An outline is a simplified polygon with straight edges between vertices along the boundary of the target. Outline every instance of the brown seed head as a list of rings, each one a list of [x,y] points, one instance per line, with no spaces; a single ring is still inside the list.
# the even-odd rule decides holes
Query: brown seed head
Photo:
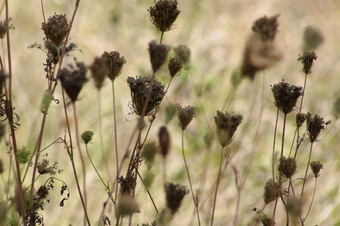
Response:
[[[322,168],[323,170],[323,164],[318,161],[314,161],[310,163],[310,166],[315,177],[319,177],[320,176],[319,174],[321,170]]]
[[[143,111],[144,106],[146,102],[149,90],[151,83],[151,79],[152,78],[148,77],[137,76],[136,78],[130,77],[128,77],[127,82],[129,85],[131,93],[132,101],[131,109],[138,115],[141,116]],[[165,94],[163,85],[155,79],[153,84],[150,98],[147,107],[146,106],[145,116],[151,115],[152,113],[156,111],[159,104],[163,98],[164,94]]]
[[[157,44],[157,42],[155,41],[151,41],[149,44],[149,52],[152,69],[154,73],[162,66],[166,59],[169,51],[171,49],[167,46],[162,44]]]
[[[302,125],[305,121],[307,118],[307,114],[303,113],[302,114],[301,112],[297,114],[296,117],[296,123],[298,128],[302,126]]]
[[[40,187],[37,192],[37,195],[42,199],[48,198],[47,197],[49,192],[47,187],[44,185],[40,186]]]
[[[106,62],[106,60],[101,57],[96,57],[94,61],[90,67],[92,77],[94,81],[95,85],[98,90],[102,87],[107,74],[109,73],[109,68]]]
[[[190,49],[186,46],[184,45],[180,45],[174,48],[174,50],[176,57],[178,60],[182,65],[186,65],[190,63],[190,59],[191,55]]]
[[[103,59],[105,59],[107,66],[108,64],[109,71],[108,75],[109,79],[113,81],[114,80],[121,74],[122,68],[123,66],[126,62],[125,58],[122,56],[121,58],[119,53],[115,51],[111,52],[104,52],[104,54],[102,56]]]
[[[233,136],[238,127],[241,123],[243,119],[243,116],[239,114],[235,114],[227,112],[223,113],[217,110],[217,114],[214,118],[217,129],[218,140],[223,147],[227,145],[231,142]]]
[[[63,68],[59,73],[58,78],[60,79],[62,86],[72,101],[72,102],[76,102],[79,93],[84,83],[87,82],[86,73],[87,70],[84,63],[80,62],[78,62],[74,68],[71,64],[69,68]]]
[[[160,0],[156,2],[154,6],[149,9],[150,14],[152,23],[154,24],[159,31],[164,32],[169,31],[173,28],[173,24],[178,16],[180,12],[177,8],[177,4],[178,4],[177,0]]]
[[[278,167],[278,170],[284,174],[287,178],[291,178],[295,172],[296,170],[296,160],[295,162],[294,158],[290,158],[286,159],[287,158],[283,157],[280,159],[280,163]]]
[[[310,113],[308,113],[307,118],[307,129],[308,135],[310,139],[310,142],[315,142],[318,137],[320,134],[330,122],[330,121],[325,122],[323,118],[318,115],[314,115],[314,117],[312,117]]]
[[[283,81],[273,85],[271,89],[272,89],[273,95],[275,100],[275,104],[279,109],[281,111],[285,114],[287,114],[291,112],[295,106],[298,98],[302,95],[303,91],[302,87],[291,85]]]
[[[278,29],[277,29],[279,24],[277,18],[278,20],[279,15],[275,15],[271,17],[264,16],[256,20],[252,28],[252,29],[256,34],[260,36],[262,40],[267,41],[273,41],[276,35]]]
[[[166,127],[164,126],[162,126],[159,131],[158,135],[160,148],[161,154],[165,157],[167,156],[170,150],[171,143],[170,139],[170,135]]]
[[[321,30],[316,27],[311,26],[307,26],[304,31],[303,40],[304,38],[304,49],[308,51],[310,51],[314,50],[322,44],[324,40],[324,36],[321,31]]]
[[[267,204],[275,200],[278,196],[280,192],[280,188],[278,184],[279,183],[274,183],[272,179],[271,179],[266,182],[265,189],[263,197],[265,203]]]
[[[303,65],[303,70],[306,75],[311,73],[311,68],[314,60],[317,60],[317,54],[316,56],[315,52],[305,52],[301,55],[299,55],[298,61],[300,61]]]
[[[170,58],[168,66],[168,69],[171,77],[173,77],[179,73],[180,73],[181,69],[182,69],[182,65],[176,57],[172,58]]]
[[[189,192],[186,188],[185,186],[180,186],[182,185],[176,184],[176,185],[172,183],[167,183],[165,187],[166,197],[166,203],[167,207],[171,210],[172,214],[175,214],[179,208],[184,197]]]
[[[183,107],[179,105],[178,108],[178,113],[179,125],[182,130],[185,130],[186,128],[190,123],[195,116],[196,115],[196,111],[195,107],[189,106]]]
[[[44,32],[47,38],[52,41],[55,45],[59,47],[62,43],[68,33],[70,29],[70,26],[65,14],[54,14],[54,15],[48,18],[47,23],[43,22],[42,25],[42,29]]]

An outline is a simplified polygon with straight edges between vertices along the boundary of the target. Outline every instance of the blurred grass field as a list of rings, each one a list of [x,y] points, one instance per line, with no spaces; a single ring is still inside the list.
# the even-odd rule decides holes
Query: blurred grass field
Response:
[[[164,44],[175,46],[186,44],[191,50],[191,66],[174,79],[149,138],[156,139],[158,128],[164,124],[163,110],[168,103],[197,106],[198,114],[185,132],[185,148],[195,190],[199,188],[205,163],[207,164],[206,179],[201,192],[202,202],[201,209],[203,225],[208,225],[213,199],[205,200],[212,191],[218,168],[220,148],[216,141],[209,155],[204,142],[204,134],[215,127],[213,117],[222,106],[231,88],[231,74],[240,66],[246,40],[251,31],[252,23],[259,17],[279,14],[279,31],[276,42],[284,57],[275,67],[258,74],[254,81],[244,80],[236,92],[234,102],[225,110],[243,114],[245,121],[250,121],[250,129],[242,127],[237,131],[231,149],[236,150],[231,163],[237,167],[239,174],[243,175],[254,150],[254,159],[248,179],[242,192],[239,225],[248,225],[256,215],[251,209],[263,207],[263,188],[267,179],[271,177],[271,152],[276,111],[270,87],[283,79],[289,83],[302,86],[304,77],[301,64],[296,60],[302,49],[302,37],[305,26],[312,25],[322,30],[325,41],[316,51],[318,58],[314,63],[307,85],[303,109],[332,121],[316,144],[312,159],[322,162],[324,167],[318,180],[318,187],[312,210],[305,225],[340,225],[340,201],[339,190],[340,162],[339,123],[332,113],[333,103],[340,94],[339,34],[340,2],[335,0],[266,1],[262,0],[229,1],[219,0],[178,0],[181,13],[176,22],[176,28],[164,35]],[[153,0],[105,1],[82,0],[71,33],[71,42],[75,42],[80,50],[73,53],[77,60],[90,64],[94,58],[106,51],[118,50],[126,59],[122,74],[116,81],[116,93],[118,120],[118,139],[121,156],[136,121],[136,115],[127,115],[131,111],[128,104],[131,100],[126,80],[128,76],[151,75],[151,70],[147,48],[150,40],[159,40],[160,35],[151,22],[147,9],[153,4]],[[41,121],[40,103],[46,84],[43,64],[46,55],[40,50],[26,48],[33,43],[43,43],[42,18],[40,1],[10,1],[10,15],[15,29],[10,31],[12,50],[14,103],[21,125],[17,130],[18,147],[26,146],[33,150]],[[89,147],[92,157],[105,179],[111,180],[115,172],[111,86],[108,80],[101,92],[102,114],[105,154],[109,164],[109,174],[103,163],[98,130],[97,93],[92,81],[88,82],[80,94],[80,99],[77,103],[81,131],[92,130],[95,136]],[[77,225],[82,221],[83,215],[68,157],[62,144],[56,144],[47,150],[51,161],[57,161],[63,171],[58,177],[62,178],[71,189],[71,197],[63,208],[59,207],[58,195],[53,196],[43,212],[46,225]],[[233,172],[229,167],[224,174],[220,185],[215,216],[215,225],[232,225],[236,202],[236,191]],[[172,139],[172,148],[168,161],[168,180],[188,185],[181,153],[181,131],[175,118],[168,125]],[[93,169],[87,164],[87,184],[90,220],[97,221],[107,196]],[[65,123],[62,104],[52,104],[49,113],[42,146],[47,145],[65,133]],[[145,190],[139,180],[136,191],[141,213],[134,215],[133,225],[151,222],[157,217]],[[150,190],[159,209],[165,205],[162,187],[162,161],[159,155],[152,170],[156,177]],[[185,198],[181,208],[174,218],[173,225],[195,225],[194,207],[190,194]],[[70,18],[74,8],[74,0],[52,0],[44,2],[46,17],[63,12]],[[295,120],[292,113],[288,118],[287,139],[293,139]],[[308,155],[308,143],[303,143],[300,153],[300,166],[306,164]],[[166,84],[169,79],[165,66],[156,78]],[[313,180],[310,175],[305,194],[310,197],[313,191]],[[284,221],[283,207],[279,205],[278,222]],[[106,214],[114,221],[113,207],[109,206]],[[0,156],[7,164],[8,155],[2,149]],[[55,97],[61,101],[61,91],[59,86]],[[64,65],[72,63],[74,58],[70,57],[64,61]],[[304,168],[299,167],[297,174],[303,176]],[[6,44],[3,40],[1,50],[2,55]],[[42,183],[47,179],[42,176],[38,181]],[[146,167],[142,165],[141,174],[145,173]],[[254,140],[258,125],[258,139]],[[272,204],[265,209],[272,210]],[[279,128],[279,141],[282,132]],[[285,151],[289,150],[289,141]],[[72,129],[74,124],[71,116]]]

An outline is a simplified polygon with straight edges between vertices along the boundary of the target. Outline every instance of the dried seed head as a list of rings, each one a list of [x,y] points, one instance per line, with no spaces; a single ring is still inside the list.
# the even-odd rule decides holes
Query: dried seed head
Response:
[[[302,126],[302,125],[305,121],[307,118],[307,114],[303,113],[298,113],[296,116],[296,123],[298,128]]]
[[[246,43],[245,50],[243,55],[243,59],[241,67],[241,77],[248,77],[253,80],[255,76],[258,71],[264,70],[273,66],[282,59],[282,55],[275,45],[273,41],[263,41],[259,36],[255,34],[251,34]]]
[[[296,198],[292,197],[293,198],[289,198],[287,201],[286,207],[289,214],[294,217],[297,217],[301,215],[303,203],[301,199]]]
[[[170,122],[173,118],[177,112],[178,108],[178,105],[171,103],[169,104],[165,107],[165,122],[166,124]]]
[[[275,224],[275,222],[270,218],[272,217],[265,216],[263,217],[262,217],[261,221],[263,225],[264,226],[274,226]]]
[[[314,50],[322,44],[324,40],[324,37],[321,31],[316,27],[311,26],[307,26],[304,31],[303,37],[304,43],[304,49],[308,51],[310,51]]]
[[[190,123],[195,116],[196,115],[196,111],[195,107],[189,106],[183,107],[179,105],[178,106],[178,113],[179,125],[182,130],[185,130],[186,128]]]
[[[0,158],[0,173],[1,175],[4,171],[3,162]]]
[[[268,18],[267,16],[264,16],[256,20],[252,28],[252,29],[256,34],[260,36],[262,40],[267,41],[273,41],[276,35],[278,29],[277,29],[279,24],[277,18],[278,20],[279,15],[275,15],[273,16]]]
[[[47,187],[44,185],[40,186],[40,187],[37,192],[37,195],[42,199],[48,198],[47,197],[49,192]]]
[[[320,176],[319,174],[321,170],[322,168],[323,170],[323,164],[318,161],[314,161],[310,163],[310,166],[315,177],[319,177]]]
[[[182,65],[176,57],[172,58],[170,58],[168,66],[168,69],[171,77],[173,77],[179,73],[180,73],[181,69],[182,69]]]
[[[95,85],[98,90],[102,87],[107,74],[109,73],[109,68],[106,62],[106,60],[100,57],[96,57],[94,61],[90,67],[92,77],[94,81]]]
[[[152,165],[156,154],[157,152],[157,148],[155,142],[148,142],[150,143],[146,143],[144,146],[142,154],[143,159],[144,159],[150,168],[151,168]]]
[[[217,129],[217,133],[218,139],[220,143],[223,147],[227,146],[230,143],[235,132],[242,121],[243,117],[239,114],[235,114],[227,112],[223,113],[217,110],[217,114],[214,118]]]
[[[265,189],[263,197],[265,203],[267,204],[275,200],[277,196],[278,196],[280,192],[280,188],[278,184],[279,183],[274,183],[272,179],[271,179],[266,182]]]
[[[50,175],[54,175],[58,172],[59,174],[61,171],[62,170],[58,170],[58,165],[56,161],[53,165],[50,165],[50,161],[46,158],[44,159],[38,163],[37,168],[38,173],[41,175],[50,174]]]
[[[76,68],[74,68],[71,64],[69,68],[63,68],[59,73],[58,77],[61,81],[62,86],[72,101],[72,102],[76,102],[79,93],[83,85],[87,80],[86,75],[86,70],[87,70],[84,64],[84,63],[79,62],[76,64]]]
[[[291,178],[295,172],[296,170],[296,160],[295,162],[294,158],[290,158],[286,159],[287,158],[283,157],[280,160],[279,167],[278,165],[278,170],[284,174],[287,178]]]
[[[170,50],[168,46],[161,44],[157,44],[157,42],[155,41],[151,41],[149,44],[149,52],[152,69],[154,73],[162,66],[166,59],[169,51]]]
[[[302,87],[291,85],[283,81],[276,84],[275,84],[271,87],[275,101],[275,104],[279,109],[281,111],[285,114],[287,114],[291,112],[295,106],[298,98],[303,95],[303,91]]]
[[[172,214],[175,214],[179,208],[184,197],[189,192],[186,188],[185,186],[180,186],[182,185],[176,184],[176,185],[172,183],[167,183],[165,187],[166,197],[166,203],[167,207],[171,210]]]
[[[178,4],[177,0],[160,0],[156,2],[154,6],[149,9],[150,14],[152,23],[154,24],[159,31],[164,32],[169,31],[173,28],[173,24],[178,16],[180,12],[177,8],[177,4]]]
[[[4,38],[6,33],[7,33],[7,20],[3,20],[5,21],[0,21],[0,39],[3,39]],[[13,26],[9,24],[9,29],[14,29],[14,27]],[[11,21],[11,18],[9,18],[9,21]]]
[[[59,47],[62,43],[68,33],[70,29],[70,26],[65,14],[54,14],[54,15],[48,18],[47,23],[43,22],[42,25],[42,29],[44,32],[47,38],[52,41],[55,45]]]
[[[121,191],[120,191],[123,196],[123,194],[130,195],[131,195],[136,185],[136,179],[130,174],[129,174],[124,178],[122,175],[119,179],[119,182],[121,186]]]
[[[87,144],[91,141],[93,136],[93,132],[91,131],[86,131],[82,133],[81,138],[84,143]]]
[[[130,215],[128,214],[136,213],[140,212],[139,209],[138,205],[133,197],[132,197],[128,195],[124,194],[120,197],[118,205],[118,215],[121,216]]]
[[[162,157],[166,157],[168,154],[169,153],[171,144],[170,137],[169,133],[166,127],[164,126],[162,126],[159,131],[158,135],[160,148],[161,154],[164,156]]]
[[[306,75],[311,73],[311,68],[314,60],[317,60],[317,54],[316,56],[315,52],[305,52],[301,55],[299,55],[298,61],[300,61],[303,65],[303,70]]]
[[[180,45],[174,48],[174,50],[176,57],[178,60],[182,65],[186,65],[190,63],[190,59],[191,55],[190,49],[186,46],[184,45]]]
[[[320,134],[330,122],[330,121],[325,122],[323,118],[318,115],[315,115],[313,118],[310,113],[308,113],[307,118],[307,130],[309,138],[310,138],[310,142],[315,142],[318,137]]]
[[[109,79],[113,81],[114,80],[121,74],[122,68],[123,66],[126,62],[125,58],[122,56],[121,58],[119,53],[115,51],[111,52],[104,52],[104,54],[102,54],[102,58],[105,59],[107,66],[108,64],[109,71],[108,75]]]
[[[132,100],[132,104],[131,108],[136,114],[140,116],[142,115],[144,106],[146,102],[149,90],[151,83],[151,78],[149,77],[145,77],[137,76],[136,78],[130,77],[128,77],[127,82],[129,85],[131,93]],[[159,82],[155,79],[153,84],[150,98],[147,107],[146,106],[145,116],[151,115],[152,113],[156,111],[159,104],[163,98],[164,94],[164,86]]]

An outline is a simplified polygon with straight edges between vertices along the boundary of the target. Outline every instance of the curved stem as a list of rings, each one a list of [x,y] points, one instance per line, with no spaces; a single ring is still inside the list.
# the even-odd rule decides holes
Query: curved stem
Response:
[[[75,124],[76,135],[76,139],[78,150],[80,157],[82,166],[83,176],[83,189],[85,205],[85,209],[87,209],[87,202],[86,185],[86,171],[85,162],[82,154],[79,137],[79,128],[77,116],[76,109],[76,105],[74,101],[73,103],[73,108]],[[86,215],[87,211],[85,211],[84,224],[85,226],[86,224],[86,219],[88,222],[88,218]]]
[[[201,225],[198,206],[198,201],[195,197],[194,192],[192,186],[191,178],[190,175],[186,160],[184,150],[184,130],[182,130],[182,151],[183,159],[184,161],[187,174],[189,183],[192,196],[195,207],[197,214],[198,220],[198,224]]]
[[[274,134],[273,143],[272,158],[272,169],[273,183],[275,183],[275,149],[276,139],[277,129],[278,121],[279,113],[279,109],[277,108],[276,120],[275,125]]]
[[[307,213],[304,219],[302,220],[305,221],[306,220],[310,212],[314,199],[316,191],[317,182],[317,178],[316,176],[315,181],[314,188],[311,202],[308,209]]]
[[[303,183],[301,194],[301,198],[303,195],[305,186],[306,180],[307,175],[310,163],[312,153],[313,143],[314,142],[311,142],[309,156],[308,160],[308,164],[307,164],[304,178]]]
[[[222,164],[223,158],[223,153],[224,145],[221,150],[220,162],[219,167],[216,186],[214,197],[213,207],[211,220],[211,224],[210,225],[212,226],[213,225],[214,217],[215,209],[217,194],[219,184],[220,180],[220,176]]]

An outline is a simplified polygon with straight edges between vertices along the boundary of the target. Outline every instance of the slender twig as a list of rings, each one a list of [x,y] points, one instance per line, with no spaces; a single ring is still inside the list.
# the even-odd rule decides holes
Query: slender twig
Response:
[[[163,38],[164,32],[161,33],[160,42],[159,42],[161,45]]]
[[[316,191],[317,182],[317,178],[316,176],[315,181],[314,187],[311,203],[310,204],[306,215],[304,219],[303,217],[303,221],[305,221],[307,218],[309,214],[312,207],[312,206],[314,199]]]
[[[190,175],[186,160],[184,150],[184,130],[182,130],[182,153],[184,162],[189,183],[192,196],[196,211],[197,212],[198,224],[201,225],[200,218],[199,214],[198,201],[195,196],[192,186],[191,178]]]
[[[305,176],[304,174],[303,184],[301,192],[301,199],[303,196],[304,191],[307,175],[310,163],[312,152],[313,146],[313,142],[311,142],[309,155],[308,162],[306,167]]]
[[[275,169],[274,171],[275,167],[275,149],[276,139],[277,129],[279,114],[279,108],[277,108],[276,120],[275,125],[274,134],[273,143],[272,158],[272,170],[273,184],[275,181]]]
[[[220,162],[219,167],[217,178],[216,187],[214,196],[213,207],[212,211],[211,224],[209,225],[213,226],[214,218],[215,209],[217,194],[219,184],[220,180],[221,166],[222,166],[223,158],[223,153],[224,145],[221,150]]]

